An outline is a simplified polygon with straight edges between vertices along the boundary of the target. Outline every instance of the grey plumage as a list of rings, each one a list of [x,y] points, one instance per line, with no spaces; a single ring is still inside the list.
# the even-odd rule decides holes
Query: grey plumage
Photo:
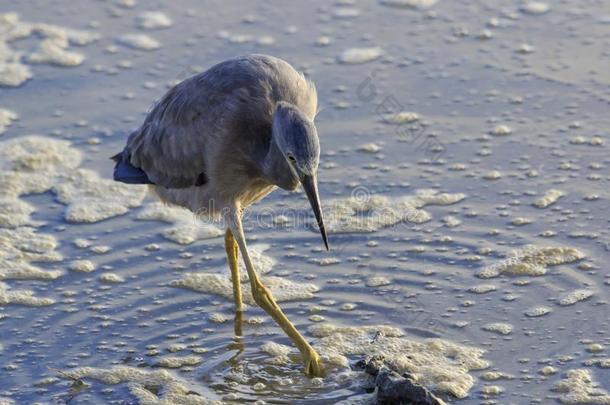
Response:
[[[205,72],[183,81],[168,91],[147,116],[141,127],[130,135],[123,151],[115,156],[115,181],[149,184],[163,201],[185,207],[201,215],[222,216],[228,226],[225,245],[231,271],[237,310],[241,310],[241,291],[237,261],[238,248],[243,256],[255,301],[273,317],[295,343],[303,355],[307,373],[318,376],[322,374],[320,357],[283,313],[257,275],[249,257],[241,220],[245,208],[268,194],[277,186],[291,191],[301,184],[307,195],[317,220],[325,244],[328,249],[317,185],[317,172],[320,150],[316,127],[313,122],[317,107],[317,95],[314,85],[282,59],[264,55],[248,55],[219,63]]]
[[[283,177],[291,170],[280,153],[274,153],[266,160],[267,154],[277,146],[271,143],[275,110],[283,112],[284,119],[276,119],[276,125],[290,125],[292,130],[299,130],[299,125],[285,119],[298,118],[301,123],[315,129],[312,122],[317,109],[317,96],[314,85],[282,59],[264,55],[249,55],[225,61],[176,85],[156,104],[139,129],[130,135],[121,157],[135,167],[144,171],[152,183],[156,185],[155,190],[164,201],[180,205],[200,213],[210,208],[209,200],[214,198],[214,207],[219,208],[232,199],[245,199],[241,202],[248,205],[265,195],[253,195],[251,188],[261,188],[265,182],[271,192],[275,185],[290,189],[297,187],[294,177],[292,184]],[[317,170],[317,136],[314,131],[313,141],[301,133],[300,140],[290,140],[294,147],[296,142],[315,143],[316,147],[306,149],[311,153],[298,163],[313,166],[306,169]],[[192,187],[203,174],[208,181],[202,189]],[[218,214],[214,208],[209,214]],[[282,184],[274,184],[277,179]]]

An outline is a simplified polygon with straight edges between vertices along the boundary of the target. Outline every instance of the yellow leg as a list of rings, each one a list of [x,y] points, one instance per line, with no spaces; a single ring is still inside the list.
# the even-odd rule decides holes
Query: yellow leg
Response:
[[[233,287],[233,292],[235,304],[235,314],[234,331],[236,336],[242,336],[242,309],[243,309],[241,288],[238,264],[238,246],[231,231],[228,228],[225,235],[225,248],[230,269]]]
[[[293,342],[302,354],[305,367],[305,373],[311,376],[318,377],[323,376],[322,362],[318,354],[298,331],[295,327],[283,312],[272,296],[271,292],[263,285],[254,269],[249,256],[246,245],[240,215],[234,214],[229,218],[229,222],[245,263],[249,278],[253,297],[256,303],[268,313],[284,331]]]
[[[235,312],[234,323],[234,333],[236,337],[240,337],[243,335],[242,330],[243,319],[243,314],[242,310],[237,310],[237,308]]]
[[[236,311],[242,311],[242,297],[238,264],[238,246],[236,243],[232,233],[228,228],[225,235],[225,247],[232,278],[233,290]]]
[[[274,299],[271,293],[254,274],[250,276],[252,292],[255,302],[269,314],[284,331],[297,347],[302,354],[305,367],[306,374],[315,377],[323,377],[322,363],[318,354],[298,331],[289,319],[288,319]]]

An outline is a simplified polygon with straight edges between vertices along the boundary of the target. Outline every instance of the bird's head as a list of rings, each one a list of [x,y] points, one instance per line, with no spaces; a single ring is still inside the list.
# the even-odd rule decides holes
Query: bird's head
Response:
[[[326,248],[328,251],[328,242],[324,225],[317,184],[317,173],[320,151],[319,140],[316,128],[312,120],[299,110],[295,105],[285,102],[278,102],[273,118],[271,151],[273,151],[273,177],[275,184],[284,189],[293,190],[301,183],[314,212]]]

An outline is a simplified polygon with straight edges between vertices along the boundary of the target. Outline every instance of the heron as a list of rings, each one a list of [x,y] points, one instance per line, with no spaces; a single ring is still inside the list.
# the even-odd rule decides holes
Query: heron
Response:
[[[238,263],[240,251],[248,276],[254,302],[264,309],[284,331],[302,354],[306,375],[323,376],[321,357],[286,316],[258,275],[249,256],[242,223],[244,210],[276,189],[294,190],[301,184],[309,201],[325,246],[329,250],[318,189],[317,173],[320,153],[320,144],[314,120],[317,110],[317,92],[314,84],[284,60],[269,55],[251,54],[226,60],[175,85],[155,104],[140,127],[128,136],[125,148],[115,156],[114,180],[130,184],[148,184],[159,198],[166,203],[184,207],[201,216],[222,220],[226,227],[224,242],[231,275],[236,313],[241,313],[243,306]]]

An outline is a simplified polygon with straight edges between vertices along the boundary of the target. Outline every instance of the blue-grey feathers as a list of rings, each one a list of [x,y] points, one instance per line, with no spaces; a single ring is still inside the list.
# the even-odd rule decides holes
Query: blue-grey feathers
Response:
[[[120,153],[112,157],[112,158],[116,163],[113,176],[114,180],[117,181],[129,184],[152,184],[146,173],[142,170],[133,166],[129,161],[129,158],[125,159],[123,153]]]

